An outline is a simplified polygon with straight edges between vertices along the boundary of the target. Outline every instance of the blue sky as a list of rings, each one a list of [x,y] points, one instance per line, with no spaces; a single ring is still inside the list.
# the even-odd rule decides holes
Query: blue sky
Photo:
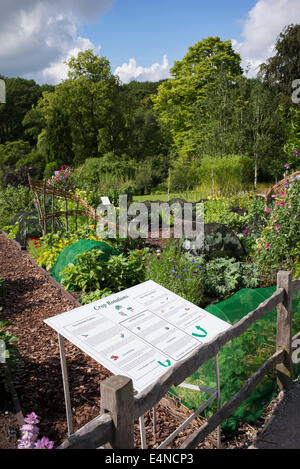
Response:
[[[34,79],[39,83],[58,83],[67,77],[67,68],[64,62],[81,51],[91,48],[100,55],[107,57],[111,64],[112,71],[125,83],[133,79],[154,81],[170,77],[169,70],[175,60],[182,60],[188,48],[207,36],[220,36],[222,40],[232,39],[232,46],[241,55],[243,68],[250,67],[250,76],[254,76],[260,64],[273,55],[276,39],[285,26],[292,23],[300,23],[300,0],[136,0],[1,0],[0,9],[0,74],[7,76],[19,76]]]
[[[166,53],[170,64],[184,56],[189,46],[208,36],[219,36],[223,39],[241,39],[242,27],[242,19],[245,19],[248,12],[255,4],[256,0],[183,0],[117,0],[106,14],[98,21],[92,22],[81,28],[80,32],[84,37],[88,37],[95,45],[101,45],[101,53],[109,59],[113,69],[134,57],[138,64],[144,67],[149,67],[153,62],[160,61]]]

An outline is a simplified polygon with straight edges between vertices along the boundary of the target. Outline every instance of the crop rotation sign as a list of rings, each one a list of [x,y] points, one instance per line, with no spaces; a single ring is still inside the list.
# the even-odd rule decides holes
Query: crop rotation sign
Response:
[[[218,334],[232,326],[154,282],[150,280],[121,292],[45,320],[45,322],[63,336],[113,373],[130,377],[133,381],[134,388],[138,391],[142,391],[154,382],[170,368],[181,360],[186,358],[201,344],[210,341]]]

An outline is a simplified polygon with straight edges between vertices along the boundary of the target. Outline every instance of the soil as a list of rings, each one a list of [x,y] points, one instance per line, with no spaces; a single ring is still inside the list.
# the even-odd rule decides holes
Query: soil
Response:
[[[57,334],[42,321],[47,318],[74,308],[74,300],[44,275],[41,269],[31,263],[28,253],[19,250],[16,244],[8,240],[4,234],[0,234],[0,278],[4,278],[8,293],[1,300],[2,309],[0,316],[12,322],[11,332],[20,336],[18,345],[22,360],[14,382],[24,416],[34,411],[40,418],[40,436],[46,435],[58,445],[65,439],[67,431]],[[71,399],[73,415],[73,425],[75,431],[99,414],[100,404],[100,382],[110,376],[110,372],[65,340],[65,348],[68,367]],[[167,395],[157,406],[157,431],[153,438],[151,412],[145,415],[148,448],[155,448],[192,412]],[[15,428],[16,424],[12,410],[7,408],[0,415],[0,448],[7,448],[16,444],[16,435],[8,435],[9,427]],[[234,439],[221,441],[224,448],[245,448],[252,442],[258,429],[245,425]],[[180,446],[186,436],[204,423],[204,419],[198,417],[176,438],[171,447],[175,448]],[[205,441],[200,444],[198,448],[216,448],[216,434],[212,433]],[[140,448],[139,426],[136,421],[135,430],[135,446]]]
[[[17,444],[17,440],[20,436],[19,426],[12,400],[10,393],[2,384],[0,387],[0,394],[1,398],[0,403],[0,449],[15,449]]]

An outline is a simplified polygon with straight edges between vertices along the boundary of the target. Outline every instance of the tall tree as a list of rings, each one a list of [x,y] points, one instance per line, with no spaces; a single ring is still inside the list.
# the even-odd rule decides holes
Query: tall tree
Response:
[[[40,103],[39,107],[42,111],[46,121],[46,136],[49,148],[49,161],[62,161],[67,162],[71,158],[76,165],[84,162],[86,158],[97,157],[108,151],[116,152],[121,140],[122,124],[122,117],[118,95],[118,80],[112,73],[107,59],[97,56],[90,50],[79,53],[77,57],[72,57],[68,63],[69,68],[68,79],[58,86],[53,94],[44,93],[44,98]]]
[[[193,124],[191,120],[194,105],[198,104],[198,113],[202,110],[202,105],[209,90],[214,88],[218,79],[218,74],[222,70],[228,81],[234,81],[242,72],[240,65],[241,60],[239,54],[235,53],[232,48],[231,41],[221,41],[219,37],[210,37],[200,41],[193,46],[189,48],[188,52],[181,61],[176,61],[170,71],[172,78],[163,83],[159,86],[157,96],[153,98],[155,110],[159,113],[159,118],[163,125],[169,129],[172,135],[176,149],[182,155],[188,155],[194,152],[199,142],[193,130]],[[203,108],[203,121],[205,118],[205,111]]]
[[[277,96],[278,101],[284,108],[286,113],[290,107],[295,107],[295,103],[293,103],[292,98],[293,89],[292,85],[294,80],[300,79],[300,58],[299,54],[300,46],[300,24],[292,24],[285,27],[278,37],[275,47],[275,55],[267,60],[266,63],[261,66],[261,70],[265,79],[270,87]]]
[[[28,80],[21,78],[5,78],[6,88],[6,104],[0,104],[0,143],[22,139],[24,138],[24,129],[22,125],[22,121],[27,112],[35,105],[36,105],[39,98],[42,94],[42,88],[33,80]]]

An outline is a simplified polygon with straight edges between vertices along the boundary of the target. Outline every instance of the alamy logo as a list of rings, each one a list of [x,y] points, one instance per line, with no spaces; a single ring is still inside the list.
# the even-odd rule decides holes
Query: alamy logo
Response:
[[[161,229],[161,237],[167,239],[171,237],[171,223],[173,232],[172,237],[180,239],[185,237],[185,249],[199,249],[203,247],[204,237],[204,204],[200,203],[193,204],[189,203],[180,204],[176,202],[170,205],[166,202],[159,203],[155,202],[148,208],[144,203],[138,202],[127,204],[127,195],[119,195],[119,207],[116,209],[114,205],[100,204],[97,209],[97,215],[102,216],[102,221],[97,221],[96,231],[98,236],[102,238],[114,238],[118,235],[122,238],[130,237],[134,239],[141,238],[159,238]]]
[[[292,82],[292,87],[294,90],[294,92],[292,94],[292,99],[293,103],[298,104],[300,103],[300,79],[297,79]]]
[[[0,338],[0,363],[2,363],[2,364],[6,362],[6,348],[4,340],[1,340]]]
[[[300,339],[295,339],[292,344],[292,348],[295,349],[292,354],[292,361],[295,365],[296,364],[300,363]]]
[[[5,81],[1,79],[0,80],[0,104],[5,103],[6,103],[6,90]]]

